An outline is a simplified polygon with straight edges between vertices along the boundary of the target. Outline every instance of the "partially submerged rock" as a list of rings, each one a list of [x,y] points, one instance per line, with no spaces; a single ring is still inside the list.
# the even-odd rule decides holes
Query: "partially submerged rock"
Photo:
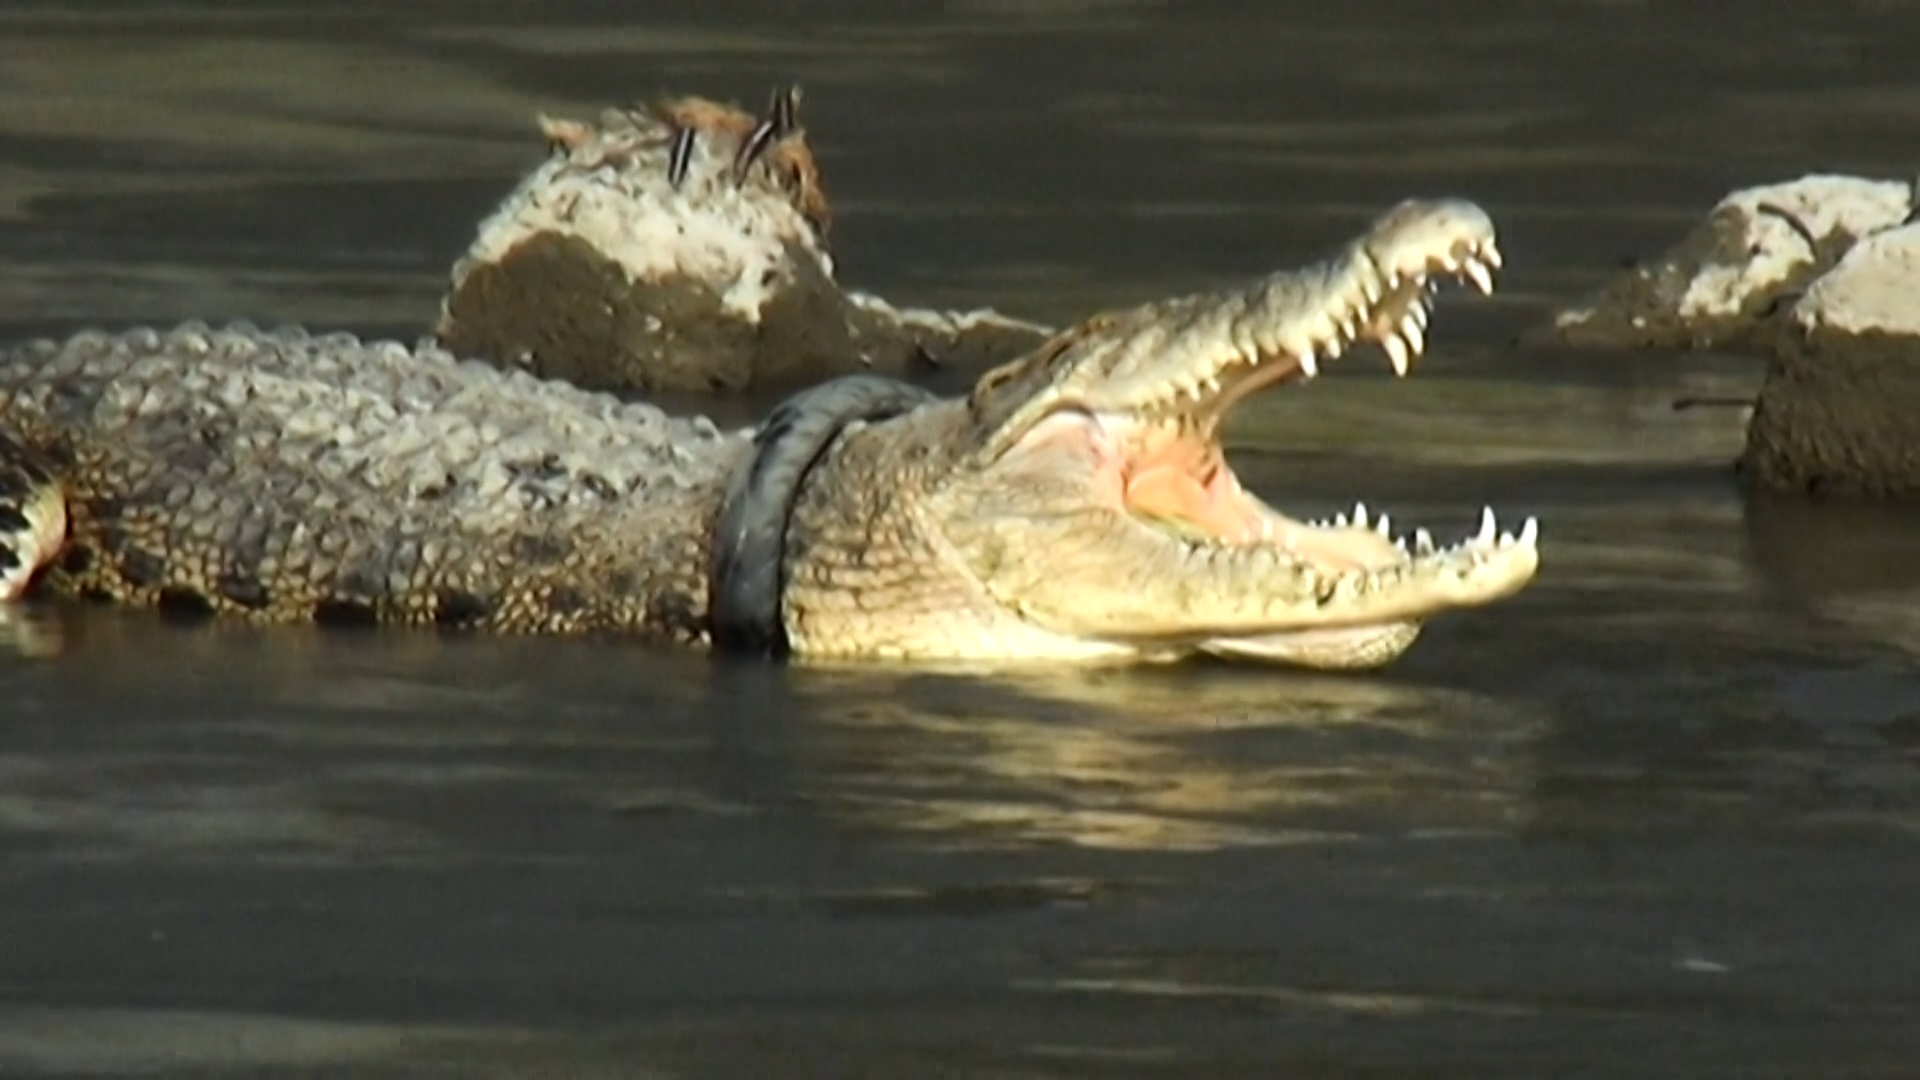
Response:
[[[1796,180],[1735,191],[1720,201],[1704,221],[1664,255],[1615,279],[1586,303],[1558,314],[1553,332],[1562,343],[1620,348],[1716,348],[1748,351],[1771,358],[1770,367],[1748,426],[1741,468],[1751,483],[1768,489],[1885,497],[1920,496],[1920,266],[1920,227],[1915,183],[1812,173]]]
[[[1920,497],[1920,223],[1879,232],[1855,245],[1791,307],[1788,323],[1776,337],[1773,358],[1749,427],[1742,468],[1754,482],[1769,488],[1807,492],[1894,497]]]
[[[1047,328],[986,312],[959,314],[907,311],[840,288],[827,244],[832,212],[797,113],[798,89],[776,93],[764,117],[699,98],[674,99],[630,110],[606,109],[597,123],[542,120],[551,152],[482,224],[470,248],[454,267],[436,333],[449,350],[588,388],[618,391],[748,391],[793,386],[861,370],[901,374],[960,355],[983,365],[1014,357],[1039,341]]]
[[[1584,303],[1557,314],[1554,335],[1567,344],[1635,348],[1733,348],[1766,345],[1771,325],[1808,285],[1837,264],[1860,239],[1903,223],[1915,211],[1914,184],[1829,174],[1811,174],[1792,181],[1744,189],[1722,198],[1704,221],[1666,253],[1619,276]]]

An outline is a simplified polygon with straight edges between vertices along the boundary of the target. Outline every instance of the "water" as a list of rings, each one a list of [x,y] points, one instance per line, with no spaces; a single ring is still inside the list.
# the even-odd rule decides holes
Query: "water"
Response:
[[[1250,484],[1290,511],[1320,515],[1358,499],[1446,531],[1470,528],[1482,503],[1544,519],[1544,569],[1532,590],[1499,607],[1442,621],[1392,670],[1355,679],[1200,665],[1153,671],[969,676],[900,670],[780,671],[627,644],[174,626],[141,612],[39,608],[0,645],[0,1072],[22,1075],[471,1076],[1899,1076],[1919,1074],[1920,732],[1920,512],[1742,501],[1727,467],[1741,443],[1737,410],[1672,411],[1677,396],[1751,394],[1762,371],[1744,358],[1575,356],[1512,342],[1631,255],[1663,247],[1729,187],[1826,168],[1905,176],[1920,105],[1920,8],[1887,2],[1737,19],[1696,3],[1271,4],[959,3],[910,19],[876,3],[801,22],[774,5],[527,4],[15,3],[0,16],[0,328],[7,335],[204,316],[418,334],[475,222],[539,153],[533,111],[575,113],[669,88],[758,100],[772,82],[798,76],[838,210],[843,278],[902,302],[985,304],[1048,320],[1300,262],[1407,194],[1466,194],[1494,212],[1510,262],[1498,298],[1444,303],[1432,353],[1408,383],[1358,355],[1303,392],[1271,395],[1236,418],[1233,457]]]

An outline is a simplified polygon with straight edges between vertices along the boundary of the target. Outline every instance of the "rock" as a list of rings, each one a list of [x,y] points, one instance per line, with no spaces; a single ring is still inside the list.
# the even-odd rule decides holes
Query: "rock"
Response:
[[[1834,267],[1812,283],[1792,309],[1794,319],[1804,331],[1829,330],[1854,335],[1874,333],[1920,338],[1920,222],[1881,230],[1852,247]]]
[[[1662,256],[1618,276],[1585,303],[1558,313],[1552,334],[1566,344],[1634,348],[1735,348],[1765,344],[1771,331],[1767,324],[1788,308],[1802,289],[1838,263],[1859,239],[1903,223],[1914,210],[1914,184],[1829,174],[1809,174],[1796,180],[1735,191],[1721,200],[1698,227]]]
[[[1920,223],[1885,230],[1855,244],[1833,268],[1814,282],[1791,308],[1791,318],[1775,337],[1774,354],[1749,426],[1741,466],[1752,482],[1770,489],[1899,499],[1920,496]]]
[[[960,353],[990,363],[1015,357],[1041,340],[1048,328],[989,313],[906,312],[841,290],[827,244],[832,212],[797,114],[798,93],[778,93],[764,118],[697,97],[667,100],[631,110],[606,109],[597,123],[542,120],[550,152],[482,223],[469,249],[454,266],[435,332],[442,345],[457,353],[602,391],[740,392],[787,388],[861,370],[904,375]],[[762,122],[791,124],[785,136],[760,141]]]

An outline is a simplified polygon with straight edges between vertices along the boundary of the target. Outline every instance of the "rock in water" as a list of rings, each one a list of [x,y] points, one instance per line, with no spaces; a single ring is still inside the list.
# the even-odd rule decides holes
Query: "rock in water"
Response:
[[[1663,255],[1616,277],[1585,303],[1558,313],[1553,334],[1566,344],[1634,348],[1709,348],[1764,344],[1764,324],[1780,314],[1802,289],[1839,262],[1859,239],[1901,224],[1914,209],[1913,184],[1830,174],[1810,174],[1793,181],[1741,189],[1725,196],[1696,228]]]
[[[827,241],[832,214],[792,98],[777,94],[765,118],[694,96],[603,112],[599,123],[545,120],[549,153],[483,222],[452,273],[435,333],[441,345],[458,354],[591,389],[618,392],[744,392],[805,385],[855,371],[908,374],[958,363],[984,367],[1016,357],[1039,342],[1047,328],[988,312],[954,313],[900,309],[838,285]]]
[[[1857,243],[1796,302],[1773,347],[1774,355],[1749,427],[1742,465],[1752,481],[1769,488],[1829,494],[1886,497],[1920,497],[1920,223],[1883,230]]]

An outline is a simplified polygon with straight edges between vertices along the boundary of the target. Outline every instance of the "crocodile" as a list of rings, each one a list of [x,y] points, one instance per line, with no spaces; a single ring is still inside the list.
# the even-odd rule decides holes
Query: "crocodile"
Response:
[[[952,371],[965,375],[1023,355],[1054,328],[987,310],[950,312],[898,307],[875,295],[841,285],[831,244],[834,212],[800,112],[800,87],[776,87],[761,113],[696,95],[671,96],[601,111],[597,121],[539,117],[548,152],[480,222],[467,248],[454,262],[433,331],[439,344],[457,354],[595,389],[627,393],[748,393],[788,390],[857,371],[906,377]]]
[[[1377,668],[1404,653],[1432,617],[1510,597],[1537,573],[1538,524],[1502,532],[1488,509],[1478,532],[1443,547],[1424,529],[1400,534],[1363,506],[1324,522],[1290,518],[1245,489],[1225,459],[1221,423],[1235,405],[1264,388],[1303,381],[1362,342],[1378,346],[1402,377],[1423,353],[1438,286],[1452,279],[1490,293],[1501,260],[1492,219],[1469,200],[1405,200],[1319,260],[1244,284],[1093,314],[953,396],[852,394],[836,381],[796,394],[786,422],[726,431],[708,420],[459,357],[439,346],[203,324],[32,341],[0,357],[0,548],[7,599],[43,593],[265,622],[375,623],[532,633],[626,633],[635,639],[716,648],[718,612],[756,610],[755,603],[715,604],[716,577],[767,583],[774,652],[792,660],[1122,664],[1207,655],[1324,669]]]

